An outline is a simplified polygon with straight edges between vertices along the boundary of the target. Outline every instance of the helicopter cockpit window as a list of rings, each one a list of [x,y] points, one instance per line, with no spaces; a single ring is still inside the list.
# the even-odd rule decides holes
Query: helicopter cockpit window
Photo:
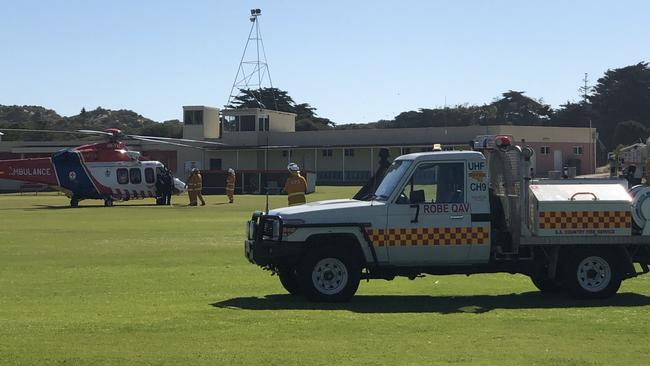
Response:
[[[155,174],[153,168],[145,168],[145,179],[146,183],[151,184],[153,184],[155,181]]]
[[[131,168],[130,171],[130,182],[133,184],[140,184],[142,180],[141,170],[138,168]]]
[[[116,173],[118,183],[121,184],[128,184],[129,182],[129,174],[127,169],[123,168],[118,168],[117,171],[117,175]]]

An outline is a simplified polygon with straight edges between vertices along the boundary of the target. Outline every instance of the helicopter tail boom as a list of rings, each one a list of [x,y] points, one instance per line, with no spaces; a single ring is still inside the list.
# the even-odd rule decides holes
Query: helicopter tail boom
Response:
[[[27,159],[0,160],[0,179],[5,179],[22,181],[34,183],[38,183],[55,186],[59,185],[56,171],[52,162],[51,158],[31,158]]]

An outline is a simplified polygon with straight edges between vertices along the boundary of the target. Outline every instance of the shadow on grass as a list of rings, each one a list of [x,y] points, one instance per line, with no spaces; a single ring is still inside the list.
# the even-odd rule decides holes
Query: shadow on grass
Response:
[[[96,204],[80,205],[77,207],[73,208],[68,205],[34,205],[30,208],[27,208],[23,210],[41,210],[46,209],[50,210],[69,209],[81,209],[100,208],[104,208],[108,209],[111,207],[107,207],[102,204]],[[170,207],[167,205],[158,205],[155,203],[145,203],[123,204],[115,203],[115,207],[131,207],[129,206],[138,207],[153,207],[157,206],[164,207]],[[183,204],[172,204],[171,207],[184,207],[189,205]]]
[[[612,298],[603,300],[576,300],[561,294],[542,294],[538,292],[528,292],[517,294],[457,296],[391,295],[357,295],[349,303],[313,303],[299,296],[284,294],[268,295],[264,297],[239,297],[217,302],[210,305],[219,308],[254,310],[346,310],[359,313],[437,313],[441,314],[472,313],[479,314],[488,312],[495,309],[541,309],[574,308],[619,307],[634,307],[650,305],[650,297],[633,293],[622,293]]]

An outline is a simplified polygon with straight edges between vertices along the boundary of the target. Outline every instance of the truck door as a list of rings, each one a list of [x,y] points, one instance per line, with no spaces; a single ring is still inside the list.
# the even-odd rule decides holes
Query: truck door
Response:
[[[411,176],[401,188],[399,196],[388,205],[387,226],[384,237],[384,245],[388,248],[389,262],[396,265],[420,265],[464,263],[469,255],[471,238],[477,235],[472,227],[470,210],[466,195],[466,164],[462,161],[445,161],[443,162],[421,162],[415,168]]]

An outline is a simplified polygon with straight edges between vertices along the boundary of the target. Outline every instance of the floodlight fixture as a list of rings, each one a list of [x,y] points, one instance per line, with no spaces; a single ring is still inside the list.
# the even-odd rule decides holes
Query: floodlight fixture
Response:
[[[261,9],[250,9],[250,13],[251,15],[249,19],[251,22],[255,22],[257,17],[261,15]]]

